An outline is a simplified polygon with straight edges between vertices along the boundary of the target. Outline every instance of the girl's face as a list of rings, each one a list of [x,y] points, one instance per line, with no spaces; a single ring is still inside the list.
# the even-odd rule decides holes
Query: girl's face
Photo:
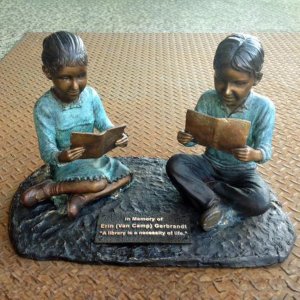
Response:
[[[257,82],[252,74],[247,72],[243,72],[237,71],[229,67],[219,70],[215,70],[214,82],[215,88],[222,100],[223,104],[231,110],[233,110],[241,105],[249,94],[251,89]]]
[[[54,75],[49,74],[44,66],[43,70],[48,79],[52,80],[54,86],[54,90],[55,96],[59,98],[62,102],[66,103],[70,103],[78,99],[79,95],[83,91],[87,84],[87,66],[83,66],[77,65],[79,66],[68,66],[64,67]]]

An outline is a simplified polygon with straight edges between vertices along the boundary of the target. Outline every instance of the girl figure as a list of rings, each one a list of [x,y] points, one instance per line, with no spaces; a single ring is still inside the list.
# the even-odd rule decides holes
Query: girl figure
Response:
[[[102,132],[114,126],[106,114],[102,103],[96,91],[91,87],[87,85],[87,69],[88,59],[86,50],[82,38],[69,32],[61,31],[52,34],[45,38],[43,42],[42,60],[43,64],[42,69],[47,78],[53,82],[53,87],[42,96],[36,103],[34,109],[34,118],[41,157],[50,166],[52,178],[30,188],[23,193],[21,201],[25,206],[30,207],[53,196],[63,194],[71,194],[68,203],[68,216],[72,218],[76,217],[82,207],[88,203],[110,194],[128,184],[132,178],[130,170],[118,160],[105,156],[95,159],[80,159],[84,152],[84,147],[70,149],[70,137],[72,132],[93,132],[95,128]],[[128,136],[123,133],[123,137],[116,142],[116,146],[123,147],[127,146]]]
[[[213,65],[215,73],[214,78],[215,89],[205,92],[200,98],[194,110],[214,117],[243,119],[251,122],[250,132],[246,144],[243,148],[233,149],[231,153],[219,151],[211,147],[207,147],[203,155],[194,155],[178,154],[171,157],[167,163],[166,170],[170,179],[186,201],[190,202],[201,214],[199,223],[206,232],[218,224],[223,212],[220,208],[220,198],[224,199],[245,216],[256,216],[264,213],[270,206],[270,192],[268,187],[256,170],[257,164],[264,163],[270,159],[272,154],[272,140],[275,118],[275,107],[269,99],[252,91],[252,87],[258,84],[262,77],[261,72],[264,60],[264,51],[260,42],[254,36],[239,34],[232,34],[224,39],[218,46],[215,55]],[[179,131],[177,137],[178,141],[185,146],[194,146],[195,142],[192,135],[183,131]]]

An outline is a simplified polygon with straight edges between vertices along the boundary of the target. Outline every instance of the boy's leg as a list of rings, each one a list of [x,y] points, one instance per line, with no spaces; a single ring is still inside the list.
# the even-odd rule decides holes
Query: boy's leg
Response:
[[[239,174],[239,176],[234,179],[227,180],[223,182],[219,181],[214,185],[213,190],[221,197],[227,200],[234,208],[242,213],[246,216],[256,216],[262,214],[270,208],[270,189],[260,175],[254,170],[246,170]],[[224,174],[222,178],[226,178]]]
[[[208,161],[201,156],[195,155],[177,154],[170,158],[166,166],[166,171],[172,183],[181,194],[184,200],[188,200],[194,207],[202,213],[200,220],[201,225],[205,231],[212,229],[217,224],[221,217],[221,211],[219,207],[219,203],[220,201],[217,195],[209,188],[205,182],[213,181],[213,175],[214,171]]]
[[[213,170],[207,161],[198,155],[176,154],[169,159],[166,166],[166,171],[171,181],[176,188],[182,195],[184,199],[188,199],[195,206],[200,210],[204,210],[211,206],[217,197],[216,194],[204,183],[213,180],[213,176],[211,174]]]

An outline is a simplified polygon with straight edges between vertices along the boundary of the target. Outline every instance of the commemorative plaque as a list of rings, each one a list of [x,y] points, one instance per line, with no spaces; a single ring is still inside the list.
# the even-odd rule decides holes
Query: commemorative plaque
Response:
[[[178,244],[191,243],[190,226],[189,218],[187,216],[183,216],[163,214],[159,215],[143,214],[112,214],[100,215],[98,219],[95,243],[169,243]]]

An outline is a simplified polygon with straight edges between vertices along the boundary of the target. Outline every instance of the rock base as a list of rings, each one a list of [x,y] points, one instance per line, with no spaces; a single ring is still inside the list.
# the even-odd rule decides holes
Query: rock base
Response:
[[[20,203],[20,195],[29,187],[49,177],[49,170],[45,165],[36,171],[22,183],[13,198],[10,211],[9,230],[11,241],[17,253],[24,257],[39,260],[63,260],[94,264],[106,264],[159,266],[210,267],[253,267],[270,265],[279,263],[286,259],[292,249],[295,239],[295,231],[289,219],[279,206],[275,196],[272,207],[263,215],[256,217],[242,219],[238,216],[228,207],[224,206],[225,215],[218,227],[209,232],[203,232],[197,223],[199,216],[192,208],[183,202],[180,196],[169,180],[165,172],[165,160],[157,159],[128,157],[119,159],[134,172],[134,180],[130,186],[115,194],[95,202],[82,209],[76,220],[71,220],[51,201],[44,202],[32,208],[23,207]],[[98,217],[100,214],[113,213],[143,213],[186,214],[190,216],[192,242],[188,244],[98,244],[94,242]]]

